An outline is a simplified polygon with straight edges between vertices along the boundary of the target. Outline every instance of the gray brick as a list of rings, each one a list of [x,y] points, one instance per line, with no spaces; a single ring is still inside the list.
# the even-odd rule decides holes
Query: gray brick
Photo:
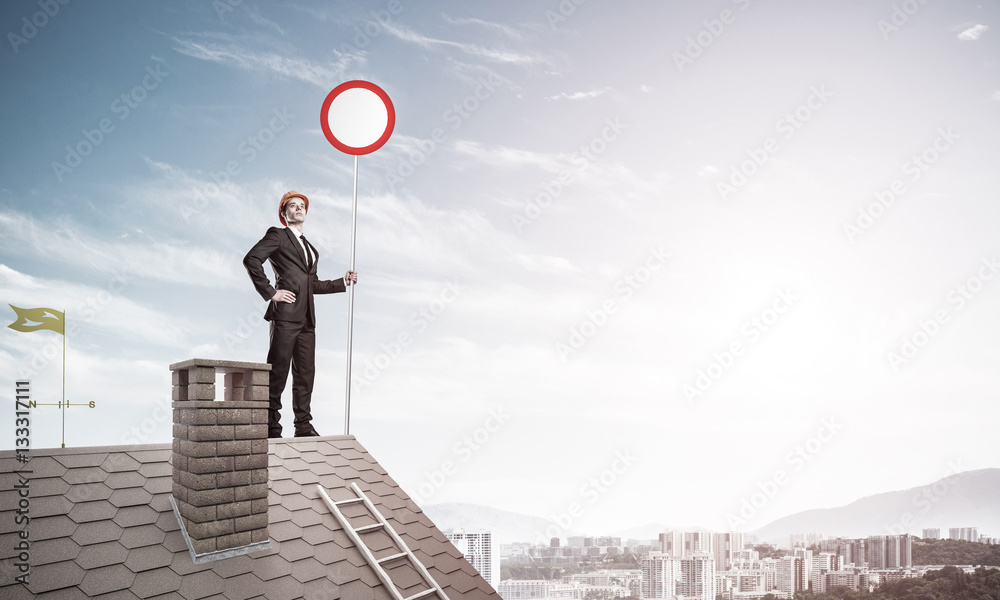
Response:
[[[268,518],[266,514],[259,514],[242,517],[238,517],[234,521],[235,532],[250,531],[256,529],[260,529],[268,526]]]
[[[266,424],[258,424],[256,425],[235,425],[235,434],[233,438],[238,440],[245,439],[266,439],[268,427]]]
[[[216,541],[218,550],[222,550],[232,548],[237,548],[249,545],[252,541],[252,536],[250,532],[241,532],[233,534],[221,536]]]
[[[202,490],[213,489],[217,487],[217,475],[212,473],[206,474],[196,474],[184,471],[176,471],[179,476],[178,482],[182,485],[190,490]]]
[[[267,541],[269,538],[269,533],[267,528],[256,530],[251,531],[251,543],[255,543]]]
[[[239,456],[251,454],[254,441],[248,440],[238,440],[236,441],[221,441],[217,442],[217,456]]]
[[[216,425],[216,411],[203,409],[176,409],[175,414],[180,413],[175,418],[175,423],[179,423],[187,425]]]
[[[215,475],[217,483],[217,487],[221,488],[243,486],[251,485],[251,471],[233,471],[231,472],[219,473]]]
[[[188,458],[188,471],[194,473],[216,473],[232,471],[234,463],[233,457],[198,458]]]
[[[216,378],[215,367],[193,367],[188,369],[189,384],[213,384],[213,388]]]
[[[207,458],[217,456],[217,448],[218,442],[212,441],[200,441],[179,440],[178,454],[185,457],[198,458]],[[190,470],[185,465],[184,470]]]
[[[189,426],[187,438],[192,441],[228,441],[241,438],[234,438],[233,426],[229,425],[207,425],[205,426]]]
[[[188,521],[199,523],[215,520],[217,517],[217,507],[213,505],[202,507],[197,507],[175,498],[180,514]]]
[[[226,488],[224,489],[235,491],[235,500],[237,501],[267,498],[268,492],[268,486],[265,484],[253,484],[253,485],[237,488]]]
[[[234,491],[238,488],[220,488],[222,489],[202,490],[189,490],[187,493],[187,502],[194,506],[201,507],[225,504],[234,502]]]
[[[172,378],[171,376],[173,386],[185,386],[189,383],[188,376],[188,372],[185,368],[180,370],[172,370]]]
[[[252,411],[245,409],[240,409],[224,408],[216,411],[219,425],[247,425],[251,424],[251,419]]]
[[[192,538],[203,539],[210,537],[216,537],[234,533],[234,519],[225,519],[223,520],[216,520],[203,523],[190,523],[188,527],[188,533]]]
[[[269,398],[269,385],[257,385],[244,388],[243,400],[247,401],[267,401]]]
[[[268,454],[254,454],[249,456],[234,456],[235,462],[234,470],[249,470],[254,469],[267,468],[268,464]]]
[[[229,504],[217,505],[215,508],[217,511],[218,518],[233,518],[247,516],[252,514],[252,503],[257,501],[242,501]]]
[[[213,537],[202,540],[192,539],[192,546],[196,554],[204,554],[217,551],[216,538]]]

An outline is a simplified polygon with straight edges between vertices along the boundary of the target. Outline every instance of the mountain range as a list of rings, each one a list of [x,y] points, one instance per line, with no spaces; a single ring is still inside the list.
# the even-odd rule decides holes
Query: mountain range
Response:
[[[758,541],[788,546],[790,535],[800,533],[821,533],[828,537],[853,537],[905,533],[921,536],[923,528],[939,528],[946,539],[950,527],[977,527],[981,534],[1000,536],[1000,467],[955,473],[926,485],[864,497],[841,507],[807,510],[784,517],[747,533],[756,534]],[[548,541],[546,531],[554,524],[544,518],[467,503],[443,503],[423,507],[429,517],[443,529],[462,528],[470,530],[487,529],[493,531],[498,543],[522,542],[541,543]],[[565,531],[560,535],[611,535],[625,539],[655,540],[660,532],[668,530],[687,531],[706,528],[670,526],[659,522],[614,532],[589,532]]]

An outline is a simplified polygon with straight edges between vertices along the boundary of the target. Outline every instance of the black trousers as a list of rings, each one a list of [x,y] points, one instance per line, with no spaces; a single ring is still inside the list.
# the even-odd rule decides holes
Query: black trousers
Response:
[[[311,397],[315,376],[315,328],[304,323],[274,320],[270,324],[270,343],[267,362],[271,364],[269,383],[269,435],[279,435],[282,429],[280,422],[281,397],[286,384],[290,367],[292,372],[292,404],[294,415],[294,423],[296,430],[307,426],[312,418],[310,409]]]

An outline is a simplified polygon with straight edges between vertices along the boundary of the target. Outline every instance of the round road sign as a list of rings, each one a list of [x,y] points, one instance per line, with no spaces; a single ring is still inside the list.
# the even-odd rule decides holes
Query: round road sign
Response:
[[[328,141],[339,150],[349,155],[361,155],[373,152],[383,146],[392,133],[395,122],[395,113],[393,105],[387,94],[378,85],[362,80],[354,80],[340,84],[327,95],[321,110],[321,127]]]

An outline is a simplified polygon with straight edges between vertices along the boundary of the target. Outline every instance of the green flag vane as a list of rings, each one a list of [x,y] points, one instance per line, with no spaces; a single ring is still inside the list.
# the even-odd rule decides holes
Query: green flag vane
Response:
[[[66,319],[65,312],[43,307],[35,308],[22,308],[10,305],[18,317],[16,321],[7,326],[13,330],[27,333],[45,330],[55,331],[63,336],[62,377],[62,401],[57,404],[53,403],[41,404],[59,406],[62,410],[62,435],[61,446],[65,449],[65,408],[71,405],[65,401],[65,379],[66,345],[65,325]],[[91,401],[90,403],[76,405],[94,407],[95,403]]]

